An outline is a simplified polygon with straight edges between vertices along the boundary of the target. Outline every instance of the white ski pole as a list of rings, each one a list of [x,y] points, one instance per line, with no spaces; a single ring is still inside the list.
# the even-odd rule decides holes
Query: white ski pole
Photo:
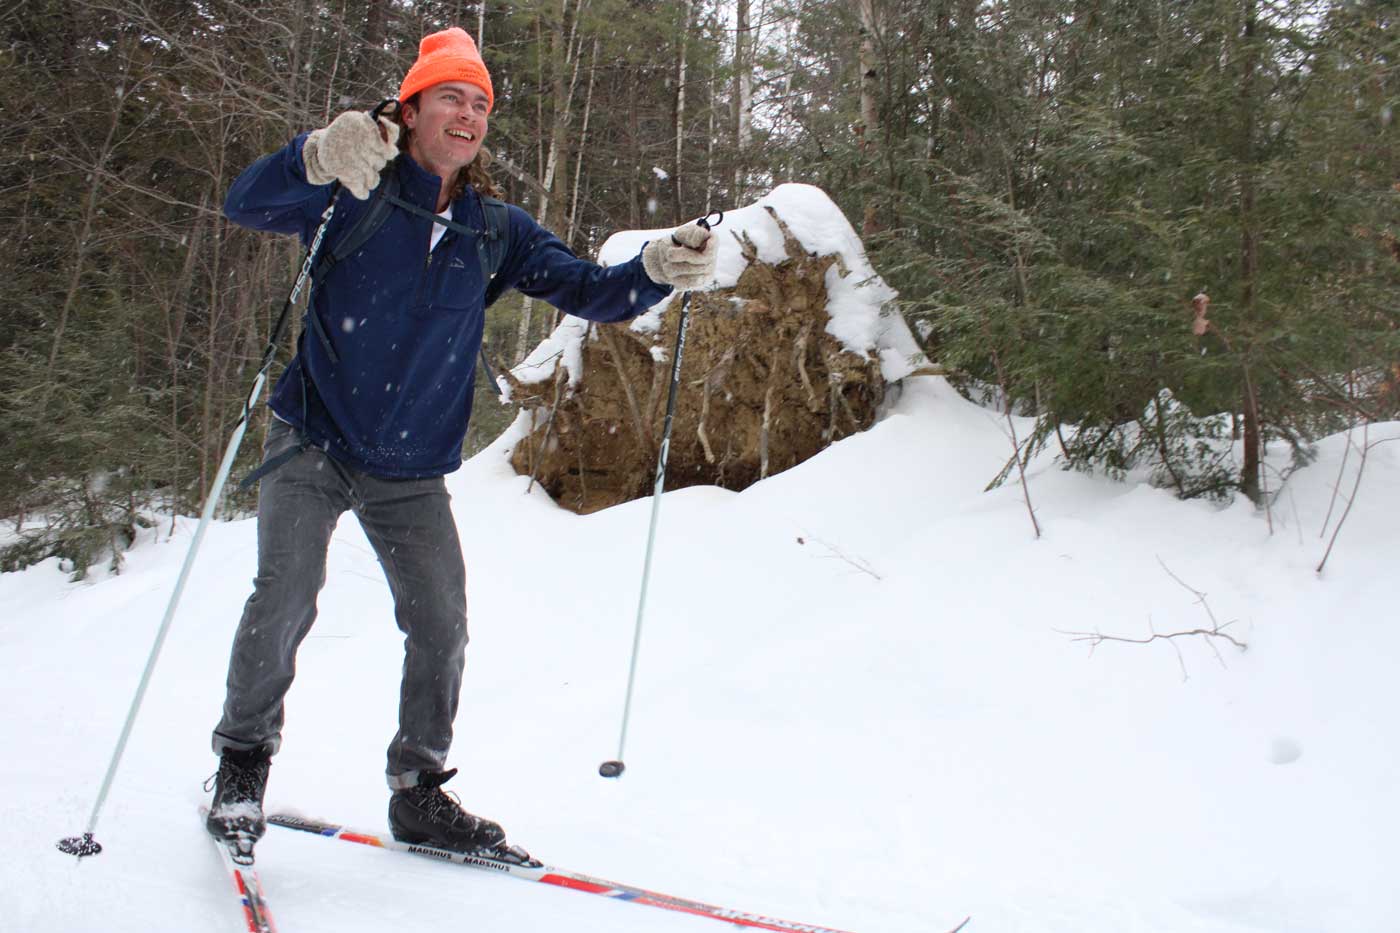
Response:
[[[289,315],[309,277],[327,228],[335,211],[340,185],[337,181],[332,188],[330,200],[311,242],[297,278],[276,323],[242,413],[227,446],[213,485],[206,498],[200,519],[161,622],[118,740],[82,836],[65,837],[56,844],[60,851],[80,858],[101,853],[102,847],[94,838],[95,828],[109,793],[191,570],[246,431],[253,410],[259,399]],[[388,99],[376,106],[371,115],[376,121],[387,105],[398,102]]]
[[[668,460],[670,440],[679,386],[681,366],[688,326],[688,312],[691,293],[688,289],[682,295],[677,337],[673,357],[666,412],[652,499],[652,506],[625,698],[616,758],[601,763],[598,774],[606,778],[618,778],[625,771],[624,754],[639,654],[655,537]],[[712,227],[707,215],[696,222],[707,230]],[[713,224],[722,222],[723,212],[715,212],[719,215]]]

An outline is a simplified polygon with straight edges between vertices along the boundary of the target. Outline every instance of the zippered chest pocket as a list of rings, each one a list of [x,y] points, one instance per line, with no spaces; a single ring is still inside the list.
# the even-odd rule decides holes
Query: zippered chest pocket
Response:
[[[479,264],[474,252],[466,248],[462,237],[449,230],[436,247],[428,254],[421,271],[420,283],[410,313],[420,317],[442,314],[458,314],[482,307],[484,299],[484,291]]]

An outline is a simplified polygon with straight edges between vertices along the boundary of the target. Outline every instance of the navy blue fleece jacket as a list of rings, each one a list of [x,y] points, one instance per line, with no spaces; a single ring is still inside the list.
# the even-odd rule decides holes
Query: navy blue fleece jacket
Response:
[[[474,237],[449,229],[430,254],[431,221],[396,207],[365,247],[333,267],[314,291],[296,355],[275,386],[269,404],[277,415],[302,430],[312,443],[360,471],[391,479],[439,476],[457,469],[472,404],[475,367],[483,335],[486,307],[511,287],[573,315],[597,322],[622,321],[640,314],[672,291],[646,277],[640,258],[607,269],[579,258],[520,208],[510,205],[507,256],[492,282],[484,283]],[[233,222],[259,230],[295,234],[308,244],[328,204],[331,188],[307,182],[301,155],[305,134],[246,169],[228,191],[223,212]],[[441,183],[404,153],[392,165],[399,174],[401,197],[432,212]],[[342,192],[322,248],[350,229],[369,205]],[[471,188],[452,204],[452,220],[482,230],[486,221],[479,196]],[[309,331],[318,323],[331,348]]]

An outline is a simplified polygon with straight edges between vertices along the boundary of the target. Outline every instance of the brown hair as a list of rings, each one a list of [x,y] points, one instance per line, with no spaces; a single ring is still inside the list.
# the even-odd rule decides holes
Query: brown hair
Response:
[[[492,159],[490,152],[483,146],[474,160],[456,175],[449,183],[448,201],[454,201],[461,197],[469,185],[481,195],[500,198],[501,193],[490,174],[489,169]],[[395,111],[393,119],[400,127],[398,145],[399,151],[407,154],[413,131],[403,122],[403,109],[410,105],[417,107],[419,102],[419,94],[414,94],[407,101],[403,101]]]

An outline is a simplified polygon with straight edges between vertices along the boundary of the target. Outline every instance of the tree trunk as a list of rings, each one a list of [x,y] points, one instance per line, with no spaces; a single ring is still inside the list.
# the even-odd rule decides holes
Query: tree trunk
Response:
[[[681,6],[682,18],[682,27],[678,45],[676,76],[674,135],[675,141],[672,180],[673,212],[673,222],[679,224],[683,222],[682,192],[684,128],[686,95],[687,48],[691,17],[691,0],[682,0]]]
[[[1256,120],[1255,81],[1258,55],[1255,36],[1257,26],[1255,0],[1244,0],[1243,50],[1241,92],[1241,170],[1240,187],[1242,286],[1242,307],[1246,324],[1241,349],[1245,383],[1243,447],[1243,462],[1240,479],[1241,489],[1256,504],[1260,503],[1262,494],[1261,473],[1262,426],[1260,422],[1257,394],[1251,378],[1249,361],[1257,319],[1258,237],[1255,209],[1256,190],[1254,133]]]
[[[640,229],[643,224],[643,215],[640,176],[641,172],[640,159],[641,132],[637,105],[636,82],[627,82],[628,94],[628,109],[629,147],[632,160],[629,190],[630,225],[631,229]]]
[[[733,185],[733,204],[742,203],[745,174],[746,155],[751,143],[752,79],[752,40],[749,16],[750,10],[749,0],[737,0],[734,63],[734,85],[732,99],[732,120],[735,163]]]
[[[579,136],[578,151],[574,175],[574,183],[565,243],[572,248],[575,235],[577,231],[579,194],[583,186],[583,158],[586,147],[600,41],[595,37],[593,44],[582,122]]]
[[[569,0],[560,0],[560,19],[550,36],[551,81],[553,106],[548,148],[541,175],[545,193],[538,216],[542,225],[554,230],[562,229],[566,221],[565,211],[567,187],[566,173],[560,168],[567,164],[572,137],[569,132],[573,114],[572,107],[578,77],[580,56],[577,41],[577,28],[583,0],[578,0],[573,17],[569,16]]]
[[[178,278],[168,293],[169,299],[162,304],[166,326],[166,359],[170,377],[170,426],[173,455],[170,471],[172,521],[180,512],[181,493],[179,468],[184,454],[181,432],[179,399],[182,388],[180,376],[182,370],[180,350],[183,342],[187,299],[191,293],[204,233],[204,224],[210,199],[217,199],[218,193],[210,190],[202,198],[193,228],[188,235],[186,254]]]
[[[718,96],[716,85],[716,69],[712,63],[709,84],[708,133],[707,140],[704,213],[707,217],[711,212],[714,183],[714,158],[716,134],[715,129],[716,111],[715,102]],[[740,206],[735,202],[734,207]]]
[[[55,368],[67,325],[80,288],[92,239],[93,228],[98,211],[103,179],[112,151],[116,132],[120,124],[122,110],[127,91],[122,91],[113,105],[112,116],[107,133],[100,147],[90,175],[90,181],[74,250],[73,264],[63,302],[60,307],[54,330],[39,407],[39,420],[43,421],[55,384]],[[118,80],[118,87],[125,87],[125,80]]]
[[[545,127],[544,100],[546,95],[542,93],[545,86],[544,64],[545,56],[537,54],[536,91],[536,109],[535,148],[536,160],[535,177],[543,180],[545,171],[545,142],[546,136]],[[537,50],[544,47],[544,40],[542,18],[538,16],[535,19],[535,42]],[[543,215],[537,212],[537,216]]]
[[[387,0],[369,0],[368,5],[363,42],[367,48],[376,49],[381,47],[384,40],[386,13],[388,4]]]
[[[877,150],[875,139],[880,130],[878,109],[879,69],[876,45],[876,39],[879,33],[878,15],[874,5],[877,0],[856,0],[861,25],[859,54],[861,74],[860,105],[860,121],[856,128],[860,149],[866,156],[866,165],[873,165]],[[879,228],[873,196],[865,204],[862,228],[862,236],[869,236],[877,232]]]
[[[550,80],[553,109],[550,125],[548,149],[542,154],[540,180],[543,188],[537,217],[542,226],[554,230],[566,229],[567,224],[567,171],[562,168],[567,165],[571,140],[572,106],[577,83],[580,63],[578,26],[584,0],[577,0],[571,17],[568,0],[560,0],[558,22],[552,25],[550,33]],[[530,349],[533,314],[532,299],[525,297],[517,335],[517,360],[523,359]],[[543,110],[539,117],[543,128]]]
[[[385,35],[388,0],[368,0],[363,36],[357,42],[358,50],[353,57],[354,64],[349,83],[353,86],[370,83],[373,75],[375,58],[382,52]]]
[[[303,117],[308,109],[304,104],[304,100],[309,94],[301,89],[311,82],[304,80],[302,64],[309,50],[303,47],[310,42],[307,30],[299,30],[290,32],[289,68],[286,76],[287,82],[284,113],[287,128],[293,132],[302,127],[304,123]],[[297,4],[296,22],[308,22],[308,17],[304,2]]]

